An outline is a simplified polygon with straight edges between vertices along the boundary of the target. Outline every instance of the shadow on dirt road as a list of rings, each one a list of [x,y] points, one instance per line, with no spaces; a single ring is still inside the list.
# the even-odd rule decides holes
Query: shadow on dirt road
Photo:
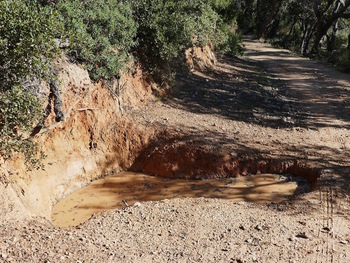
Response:
[[[246,38],[244,43],[247,49],[243,58],[221,57],[214,69],[208,69],[200,74],[179,74],[177,79],[178,87],[174,93],[174,99],[169,103],[195,113],[208,114],[213,113],[232,120],[246,122],[274,128],[293,127],[299,127],[315,129],[323,127],[350,127],[350,75],[337,72],[319,63],[295,56],[288,51],[276,49],[252,39]]]

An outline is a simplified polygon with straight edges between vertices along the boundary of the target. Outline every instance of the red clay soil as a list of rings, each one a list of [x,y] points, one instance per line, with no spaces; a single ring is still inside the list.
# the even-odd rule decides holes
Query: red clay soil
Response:
[[[214,152],[208,147],[201,146],[204,142],[196,141],[192,142],[181,141],[181,138],[169,138],[163,135],[153,141],[148,147],[141,152],[130,169],[130,171],[141,172],[157,176],[169,178],[194,179],[209,179],[235,177],[243,175],[266,173],[283,174],[287,173],[292,174],[306,178],[314,189],[321,172],[318,169],[307,167],[307,165],[297,160],[282,161],[261,159],[240,160],[229,155],[218,154]]]

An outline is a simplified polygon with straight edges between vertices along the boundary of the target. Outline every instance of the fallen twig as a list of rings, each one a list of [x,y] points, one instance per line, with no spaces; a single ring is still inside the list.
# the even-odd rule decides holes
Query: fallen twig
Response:
[[[91,110],[89,111],[98,110],[98,108],[81,108],[77,110],[80,111],[78,112],[84,111]]]

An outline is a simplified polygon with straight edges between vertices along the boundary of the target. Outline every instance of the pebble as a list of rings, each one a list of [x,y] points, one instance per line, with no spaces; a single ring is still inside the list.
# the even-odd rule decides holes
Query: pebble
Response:
[[[245,243],[251,244],[253,241],[254,240],[250,238],[244,241],[247,242]]]
[[[306,233],[305,232],[301,232],[297,234],[296,237],[306,239],[310,238],[306,235]]]
[[[141,207],[143,205],[139,202],[135,202],[133,206],[136,207]]]
[[[296,239],[294,238],[296,237],[292,236],[287,239],[290,241],[294,241]]]

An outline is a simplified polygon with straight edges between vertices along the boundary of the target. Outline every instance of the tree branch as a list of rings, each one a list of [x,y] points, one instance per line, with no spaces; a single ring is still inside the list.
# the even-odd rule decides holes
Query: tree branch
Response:
[[[319,7],[321,3],[321,0],[315,0],[314,3],[314,7],[313,5],[314,12],[316,16],[316,17],[320,17],[321,15],[321,13]]]

